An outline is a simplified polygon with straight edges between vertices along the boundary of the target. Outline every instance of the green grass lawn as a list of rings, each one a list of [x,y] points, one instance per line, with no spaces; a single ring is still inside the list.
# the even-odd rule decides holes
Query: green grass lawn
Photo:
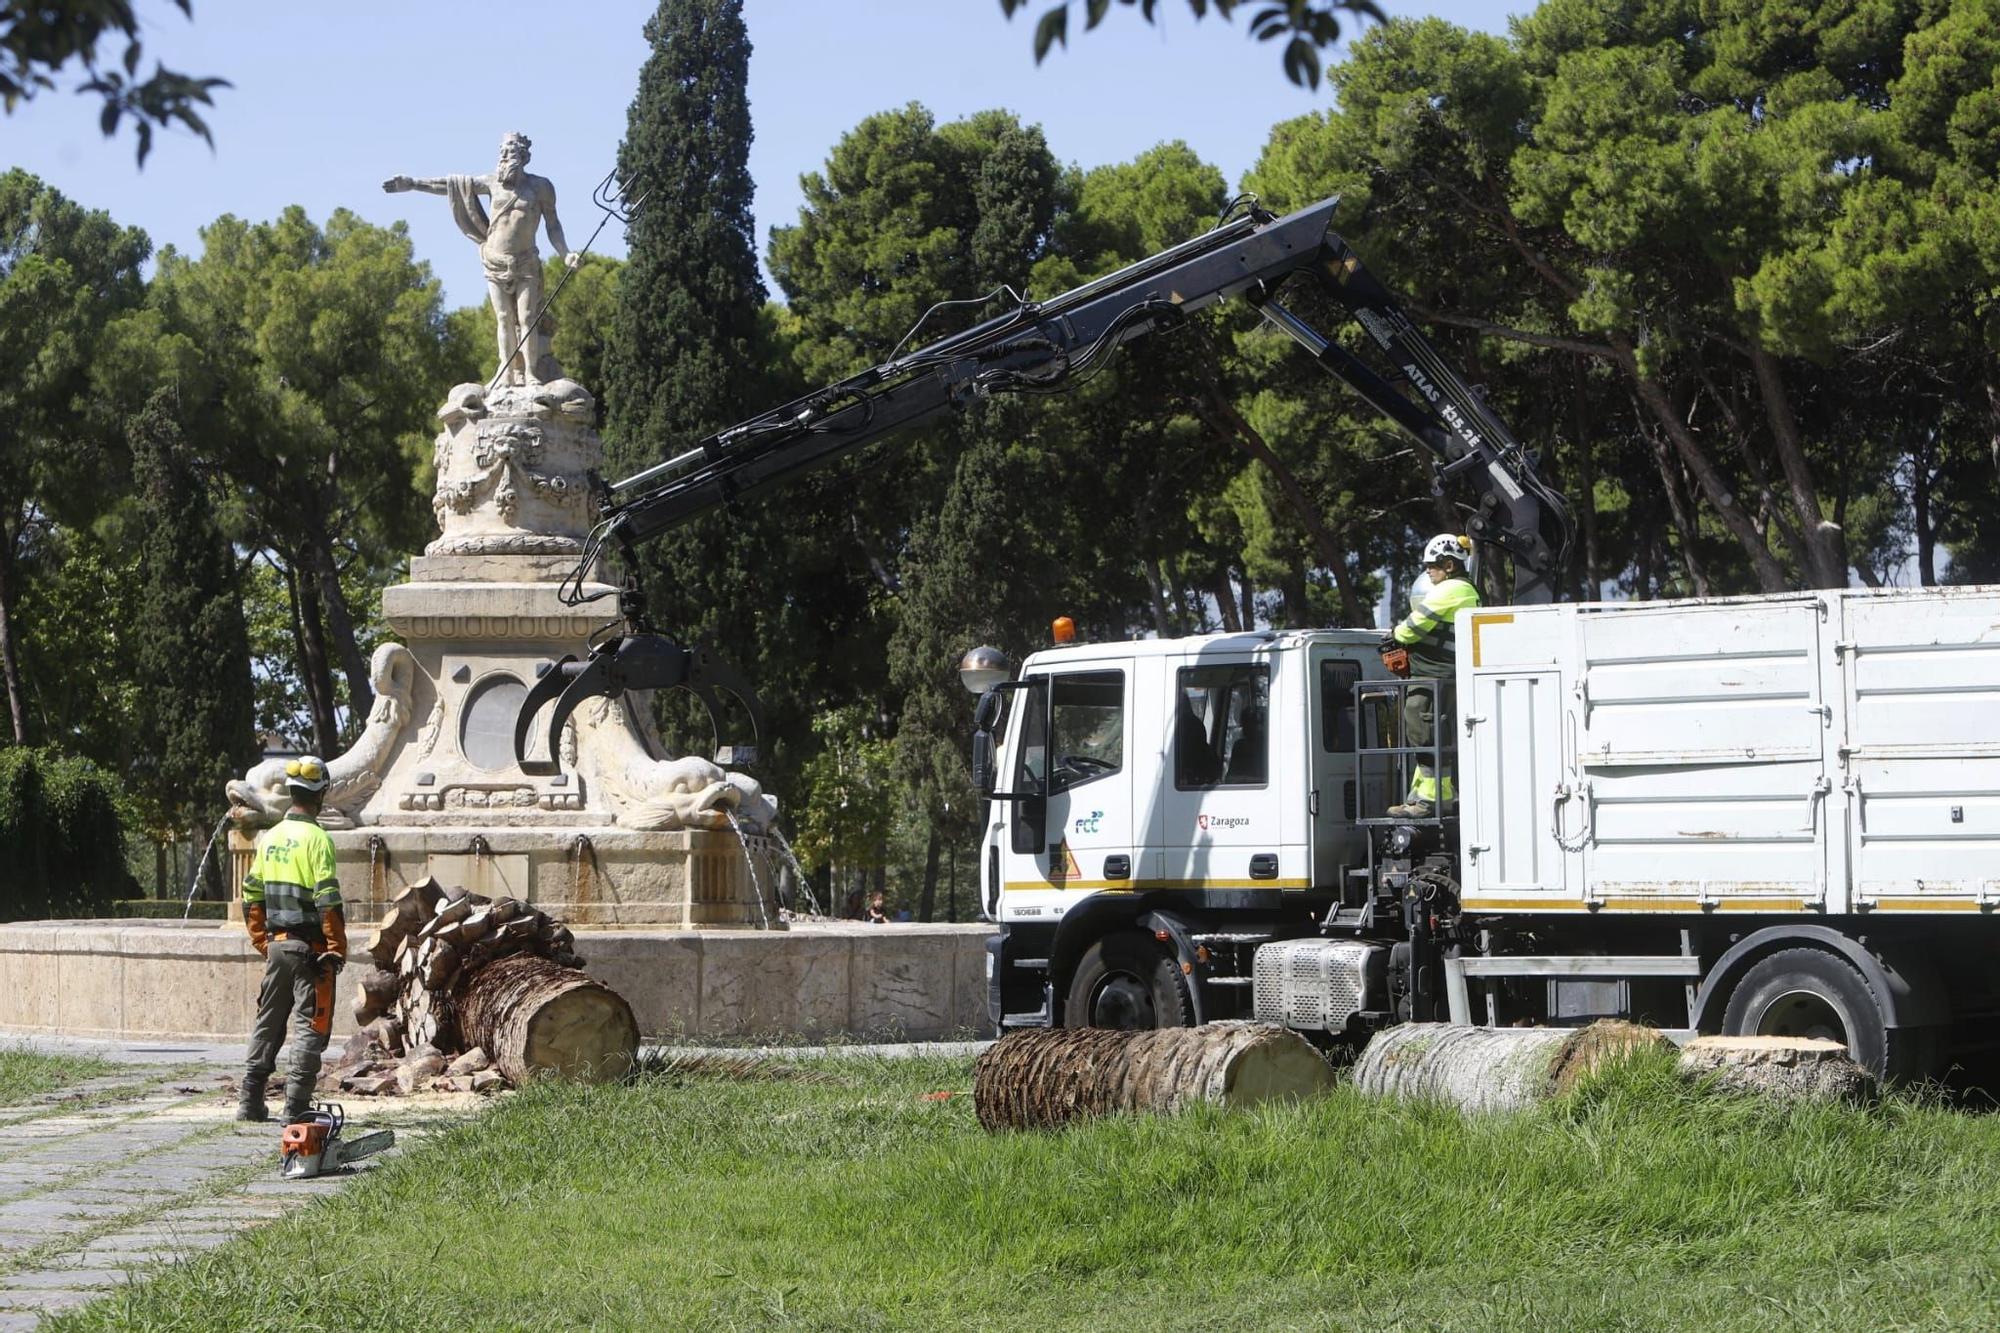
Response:
[[[28,1050],[0,1049],[0,1107],[18,1105],[40,1095],[57,1091],[82,1081],[120,1072],[125,1067],[95,1057],[46,1053]]]
[[[965,1095],[935,1102],[924,1093],[970,1089],[970,1061],[828,1061],[791,1080],[666,1074],[615,1087],[536,1086],[373,1173],[342,1194],[61,1322],[63,1328],[397,1329],[443,1327],[1177,1328],[1991,1326],[2000,1321],[2000,1119],[1903,1098],[1870,1110],[1784,1108],[1687,1089],[1673,1079],[1669,1057],[1618,1070],[1543,1112],[1472,1120],[1438,1107],[1371,1103],[1344,1087],[1318,1102],[1258,1112],[1106,1121],[1055,1134],[984,1134]]]

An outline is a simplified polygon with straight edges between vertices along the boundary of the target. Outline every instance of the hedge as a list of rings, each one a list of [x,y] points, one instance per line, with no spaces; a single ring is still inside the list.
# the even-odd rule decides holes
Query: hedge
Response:
[[[53,751],[19,746],[0,750],[0,920],[99,917],[108,914],[113,899],[138,897],[138,887],[123,859],[124,833],[115,779],[90,762]]]

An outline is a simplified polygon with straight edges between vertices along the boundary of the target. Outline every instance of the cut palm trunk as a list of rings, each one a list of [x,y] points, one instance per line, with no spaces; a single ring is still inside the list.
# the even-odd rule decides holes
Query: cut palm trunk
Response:
[[[484,1050],[502,1073],[517,1086],[535,1074],[554,1074],[594,1081],[622,1078],[636,1059],[639,1033],[630,1005],[615,992],[581,972],[533,954],[518,954],[483,967],[463,984],[453,1001],[463,1039]]]
[[[974,1107],[984,1128],[1053,1128],[1081,1118],[1121,1112],[1171,1113],[1198,1102],[1241,1108],[1269,1100],[1302,1098],[1324,1091],[1336,1080],[1332,1068],[1307,1041],[1286,1029],[1266,1024],[1231,1022],[1197,1028],[1132,1031],[1105,1029],[1052,1029],[1020,1031],[1002,1038],[980,1056],[975,1068]]]
[[[354,1010],[358,1023],[381,1020],[412,1056],[427,1046],[449,1053],[483,1045],[507,1080],[517,1083],[535,1072],[594,1078],[616,1078],[632,1068],[639,1034],[630,1006],[612,990],[584,975],[567,925],[512,897],[495,900],[425,880],[397,894],[368,944],[375,967],[361,979]],[[410,1078],[427,1087],[437,1071],[413,1071]]]
[[[1566,1092],[1587,1073],[1638,1050],[1671,1046],[1667,1038],[1654,1029],[1626,1022],[1604,1021],[1580,1028],[1491,1028],[1444,1024],[1404,1024],[1375,1034],[1354,1068],[1356,1086],[1369,1095],[1443,1101],[1468,1111],[1517,1110]]]

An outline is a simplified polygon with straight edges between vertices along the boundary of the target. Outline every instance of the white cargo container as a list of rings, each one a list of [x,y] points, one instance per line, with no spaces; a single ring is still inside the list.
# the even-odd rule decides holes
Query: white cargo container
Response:
[[[1835,1035],[1887,1074],[1928,1073],[1950,1034],[1975,1042],[2000,1005],[1992,959],[2000,900],[2000,588],[1964,588],[1478,610],[1459,619],[1457,694],[1439,761],[1457,770],[1458,796],[1429,821],[1387,819],[1416,757],[1395,735],[1407,685],[1383,677],[1372,632],[1319,631],[1072,646],[1033,655],[1012,684],[983,863],[984,902],[1003,927],[993,958],[993,1016],[1002,1027],[1052,1023],[1168,1024],[1255,1013],[1340,1040],[1404,1018],[1563,1022],[1624,1013],[1671,1029]]]
[[[1974,588],[1905,592],[1852,592],[1678,603],[1536,607],[1473,613],[1461,630],[1461,761],[1468,800],[1461,831],[1463,902],[1468,911],[1931,913],[1988,912],[2000,898],[2000,590]]]

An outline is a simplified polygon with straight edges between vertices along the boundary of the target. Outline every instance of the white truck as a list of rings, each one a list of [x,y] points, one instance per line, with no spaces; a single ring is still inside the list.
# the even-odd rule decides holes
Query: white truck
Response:
[[[602,554],[623,550],[630,574],[617,591],[619,614],[581,657],[548,667],[517,714],[514,755],[523,773],[554,772],[571,713],[591,696],[686,687],[711,705],[720,750],[752,763],[756,745],[720,746],[722,694],[734,695],[761,732],[750,685],[703,644],[684,647],[648,624],[636,546],[719,506],[736,502],[991,395],[1058,393],[1090,378],[1129,341],[1172,332],[1206,307],[1242,300],[1419,445],[1433,468],[1432,488],[1471,491],[1462,524],[1485,557],[1511,569],[1511,605],[1468,614],[1461,623],[1449,725],[1425,758],[1459,774],[1457,797],[1422,822],[1386,816],[1420,755],[1397,739],[1405,691],[1436,686],[1386,677],[1373,631],[1316,631],[1080,646],[1036,654],[1018,679],[979,668],[966,678],[983,690],[973,740],[977,783],[995,799],[983,851],[985,905],[1001,924],[991,979],[996,1024],[1181,1024],[1260,1014],[1336,1042],[1405,1019],[1578,1022],[1600,1014],[1627,1013],[1677,1030],[1829,1034],[1892,1076],[1935,1069],[1948,1040],[1976,1040],[1999,1005],[1990,961],[2000,900],[2000,595],[1991,589],[1866,592],[1644,605],[1553,606],[1575,524],[1530,455],[1331,227],[1338,199],[1279,218],[1238,199],[1212,231],[1042,302],[1014,299],[996,317],[918,345],[924,317],[885,361],[697,441],[598,493],[602,520],[581,552],[562,597],[570,605],[615,594],[594,583]],[[1295,288],[1352,319],[1357,335],[1324,334],[1277,299]]]
[[[1432,683],[1389,678],[1377,659],[1378,631],[1303,631],[1067,646],[1037,653],[981,702],[974,763],[995,798],[981,855],[983,904],[1002,929],[992,948],[991,1002],[996,1025],[1163,1026],[1251,1015],[1338,1042],[1404,1019],[1561,1024],[1625,1015],[1672,1031],[1831,1036],[1891,1078],[1930,1074],[1950,1050],[1981,1042],[2000,1004],[2000,587],[1842,592],[1676,602],[1492,607],[1457,620],[1457,675],[1433,757],[1398,743],[1402,691]],[[1457,795],[1422,822],[1388,818],[1419,756],[1457,772]]]

